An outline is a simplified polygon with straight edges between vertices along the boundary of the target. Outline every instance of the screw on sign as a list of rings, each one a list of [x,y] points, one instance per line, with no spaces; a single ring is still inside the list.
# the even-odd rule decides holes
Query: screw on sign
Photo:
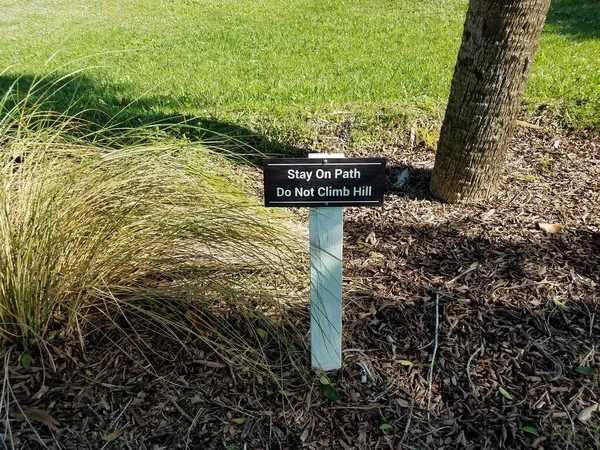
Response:
[[[346,158],[341,154],[310,154],[308,158],[276,158],[263,160],[265,207],[309,207],[311,310],[311,360],[313,368],[324,371],[341,369],[342,325],[342,262],[343,206],[382,206],[385,189],[385,178],[386,160],[382,158]]]

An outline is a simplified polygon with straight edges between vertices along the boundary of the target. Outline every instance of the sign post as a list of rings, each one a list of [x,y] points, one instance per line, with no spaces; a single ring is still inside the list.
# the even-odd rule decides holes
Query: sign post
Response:
[[[265,207],[309,207],[311,299],[311,363],[313,368],[324,371],[341,369],[342,317],[342,252],[343,230],[343,206],[382,206],[385,187],[385,158],[344,158],[342,154],[310,154],[308,158],[264,159]]]
[[[329,371],[341,368],[342,324],[342,270],[343,226],[343,206],[309,208],[310,273],[311,315],[310,335],[311,339],[311,366],[322,371]],[[322,155],[311,153],[308,158],[343,158],[344,154],[334,154]]]

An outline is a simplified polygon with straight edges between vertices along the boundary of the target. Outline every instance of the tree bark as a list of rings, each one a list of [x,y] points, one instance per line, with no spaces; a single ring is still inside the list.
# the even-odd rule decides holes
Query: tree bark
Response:
[[[533,58],[550,4],[550,0],[470,0],[462,41],[457,60],[451,87],[451,92],[440,136],[430,187],[432,194],[440,200],[452,203],[459,201],[480,201],[489,198],[497,189],[505,162],[507,149],[521,101]]]

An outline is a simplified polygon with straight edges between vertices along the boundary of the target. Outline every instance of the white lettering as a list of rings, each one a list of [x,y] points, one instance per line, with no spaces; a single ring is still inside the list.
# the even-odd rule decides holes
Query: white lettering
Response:
[[[350,179],[358,179],[362,176],[361,175],[359,170],[355,168],[350,170],[345,170],[341,169],[337,169],[336,168],[334,174],[335,178]]]
[[[329,171],[325,171],[322,169],[317,169],[316,173],[315,174],[317,179],[330,179],[331,177],[331,172]]]
[[[310,181],[311,178],[313,174],[311,171],[302,171],[294,169],[289,169],[287,175],[288,173],[288,179],[298,179],[303,180]]]
[[[367,196],[367,197],[371,195],[372,187],[370,186],[359,186],[353,188],[353,196]]]
[[[314,196],[314,188],[295,187],[295,194],[293,195],[300,197],[305,197]]]
[[[326,187],[320,187],[317,191],[317,195],[321,197],[345,197],[350,196],[350,191],[347,187],[339,188],[333,188],[328,186]]]

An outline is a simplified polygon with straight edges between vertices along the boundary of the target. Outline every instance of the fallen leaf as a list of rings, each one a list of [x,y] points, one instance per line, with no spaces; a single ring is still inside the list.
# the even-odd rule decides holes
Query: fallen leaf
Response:
[[[597,373],[597,369],[593,367],[583,366],[576,366],[574,369],[576,372],[587,375],[594,375]]]
[[[111,442],[117,439],[124,434],[124,430],[117,430],[109,434],[102,436],[102,440],[103,440],[107,442]]]
[[[407,408],[410,406],[410,402],[402,398],[398,398],[396,401],[399,406],[403,408]]]
[[[598,410],[599,405],[600,404],[596,403],[595,404],[585,408],[580,412],[577,418],[582,422],[585,422],[591,418],[594,412]]]
[[[401,365],[406,366],[411,366],[414,364],[410,361],[406,360],[401,360],[400,363]]]
[[[557,233],[564,229],[564,225],[557,223],[552,224],[548,223],[538,223],[538,227],[543,231],[549,234],[552,234]]]
[[[335,402],[341,400],[341,396],[339,392],[330,384],[321,384],[321,387],[324,394],[326,398],[333,402]]]
[[[330,383],[327,377],[323,376],[321,376],[320,379],[320,383],[323,385],[330,385]]]
[[[232,419],[232,421],[234,424],[241,425],[245,423],[246,419],[242,417],[240,418],[236,418]]]
[[[567,308],[565,303],[557,299],[553,299],[553,302],[556,307],[564,309]]]
[[[380,430],[384,431],[388,431],[393,429],[393,428],[390,424],[384,423],[379,426]]]
[[[261,328],[257,328],[256,331],[258,335],[259,335],[262,340],[266,340],[268,335],[267,331]]]
[[[513,400],[513,398],[510,393],[501,386],[499,386],[499,391],[502,396],[509,400]]]
[[[31,421],[35,421],[43,424],[54,431],[58,431],[59,422],[51,416],[45,411],[37,408],[29,407],[23,407],[20,411],[13,414],[17,420]]]
[[[21,358],[21,366],[26,370],[30,369],[32,364],[33,360],[31,356],[27,354],[23,354]]]
[[[308,438],[310,433],[310,428],[311,427],[307,426],[302,433],[300,437],[300,440],[303,444]]]
[[[457,378],[454,374],[451,378],[451,381],[452,385],[457,386]]]
[[[523,432],[531,434],[537,437],[539,437],[539,433],[537,429],[533,427],[529,426],[523,426],[522,429]]]
[[[49,387],[44,385],[43,385],[33,397],[34,400],[39,400],[43,396],[49,391]]]

